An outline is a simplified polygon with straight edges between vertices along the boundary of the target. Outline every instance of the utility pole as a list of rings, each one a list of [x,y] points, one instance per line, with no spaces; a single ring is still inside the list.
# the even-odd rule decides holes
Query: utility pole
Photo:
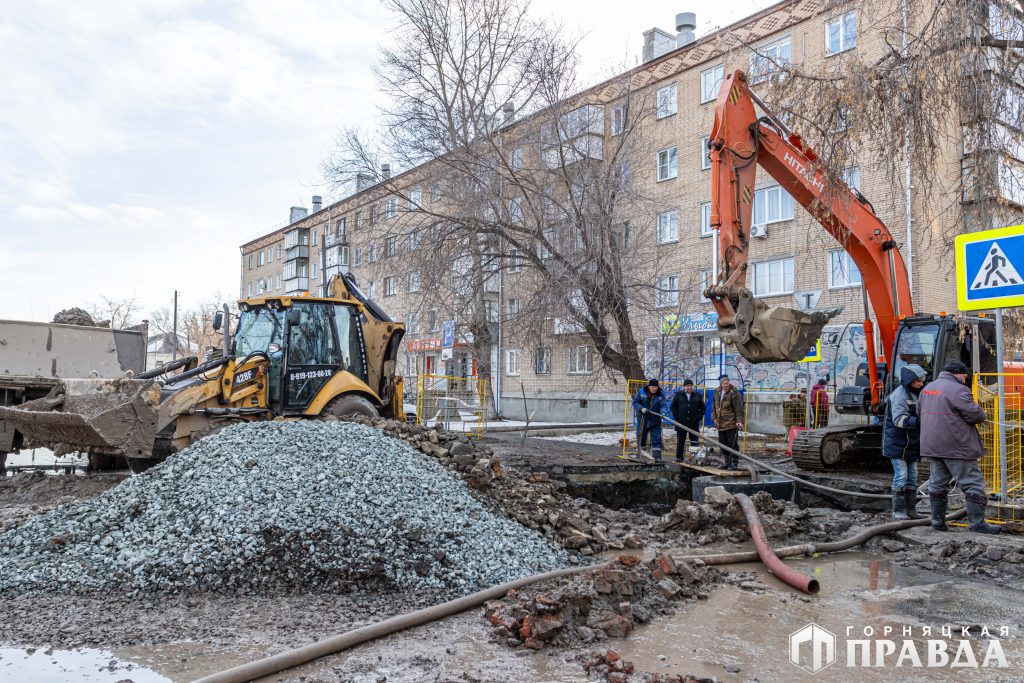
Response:
[[[172,346],[172,361],[177,359],[178,333],[178,291],[174,289],[173,306],[173,328],[172,333],[173,337]]]

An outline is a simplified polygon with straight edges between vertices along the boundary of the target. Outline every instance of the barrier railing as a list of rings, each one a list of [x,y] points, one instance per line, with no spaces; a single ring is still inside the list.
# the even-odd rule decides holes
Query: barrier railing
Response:
[[[487,400],[487,380],[473,376],[469,377],[438,375],[419,375],[417,379],[416,414],[418,424],[433,424],[440,421],[447,430],[464,432],[482,435],[486,428]]]
[[[987,420],[977,427],[986,451],[979,463],[986,482],[986,491],[992,496],[999,496],[1003,502],[995,519],[1003,521],[1015,521],[1024,519],[1024,469],[1021,464],[1024,453],[1024,438],[1022,431],[1022,390],[1024,386],[1024,373],[978,373],[974,378],[974,393],[978,403],[986,413]],[[999,384],[1001,378],[1004,386],[1002,407],[1000,411]],[[1005,469],[1001,454],[1005,449]]]

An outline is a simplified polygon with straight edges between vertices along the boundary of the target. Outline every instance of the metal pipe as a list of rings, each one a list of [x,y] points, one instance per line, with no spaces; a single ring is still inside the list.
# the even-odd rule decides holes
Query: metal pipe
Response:
[[[749,497],[740,492],[733,495],[745,514],[749,530],[759,557],[769,571],[789,585],[806,593],[814,595],[820,591],[820,585],[818,581],[788,566],[778,557],[774,554],[769,545],[755,507]]]

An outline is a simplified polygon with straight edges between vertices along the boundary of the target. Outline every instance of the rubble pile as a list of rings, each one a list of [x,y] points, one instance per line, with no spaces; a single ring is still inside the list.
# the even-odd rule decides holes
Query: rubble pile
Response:
[[[393,437],[402,439],[418,450],[437,459],[444,466],[459,473],[490,509],[531,529],[539,531],[564,548],[586,556],[609,549],[639,548],[642,544],[634,529],[606,518],[607,510],[584,499],[575,499],[565,492],[566,483],[550,479],[546,472],[523,473],[502,466],[488,446],[475,442],[465,435],[446,432],[440,424],[430,427],[380,418],[351,417],[353,421],[372,426]],[[620,519],[626,515],[616,514]]]
[[[962,537],[931,545],[915,545],[892,539],[881,539],[872,543],[888,553],[894,553],[901,564],[933,570],[951,571],[960,574],[999,577],[1024,574],[1024,553],[1014,544],[998,543],[988,539]]]
[[[683,675],[637,672],[633,663],[622,659],[620,654],[612,649],[605,652],[599,651],[585,654],[580,657],[584,669],[592,680],[601,680],[610,683],[623,683],[636,680],[645,683],[713,683],[713,679],[703,677],[699,678],[688,674]]]
[[[137,592],[226,591],[344,590],[354,582],[410,590],[434,590],[440,595],[457,595],[561,566],[569,562],[564,550],[552,548],[541,534],[487,510],[456,477],[406,444],[371,428],[346,422],[276,421],[231,426],[202,440],[141,475],[129,479],[88,502],[59,507],[0,534],[0,590],[16,592],[42,590],[81,594],[116,590]]]
[[[63,324],[85,326],[99,326],[88,312],[81,308],[73,307],[72,308],[61,310],[54,316],[52,322],[58,324]]]
[[[710,487],[704,491],[706,503],[701,504],[688,500],[679,500],[673,510],[662,518],[653,530],[662,543],[669,542],[673,547],[692,546],[701,546],[716,542],[742,543],[751,540],[745,516],[734,496],[720,487]],[[791,503],[773,499],[768,492],[762,491],[750,496],[758,512],[763,529],[769,539],[782,539],[798,532],[802,532],[813,517],[812,513]]]
[[[669,556],[660,555],[645,563],[635,556],[622,554],[617,560],[607,565],[539,587],[530,587],[521,592],[511,591],[503,599],[489,602],[485,608],[484,617],[492,627],[493,639],[512,647],[522,647],[538,650],[547,645],[568,646],[628,636],[636,624],[645,623],[656,615],[669,613],[675,601],[707,597],[707,587],[721,580],[721,574],[715,569],[674,562]]]

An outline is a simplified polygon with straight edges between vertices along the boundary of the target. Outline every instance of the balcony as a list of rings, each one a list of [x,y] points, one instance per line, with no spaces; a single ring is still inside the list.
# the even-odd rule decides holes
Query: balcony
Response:
[[[304,259],[308,260],[310,256],[310,249],[308,245],[295,245],[286,249],[285,254],[285,262],[294,261],[300,259]]]
[[[290,250],[292,247],[299,246],[308,246],[310,240],[308,228],[300,228],[287,232],[285,235],[285,248]]]
[[[349,243],[347,231],[342,231],[340,232],[328,232],[325,238],[325,246],[330,247],[340,245],[346,245]]]
[[[294,277],[296,278],[285,279],[284,282],[285,294],[291,295],[309,291],[309,278],[305,277]]]

